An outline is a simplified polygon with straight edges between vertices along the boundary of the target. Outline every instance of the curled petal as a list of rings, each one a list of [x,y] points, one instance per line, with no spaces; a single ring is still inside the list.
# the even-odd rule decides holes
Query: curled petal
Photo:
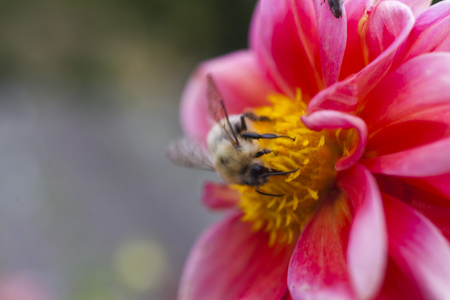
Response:
[[[336,170],[344,170],[354,165],[361,157],[364,152],[364,149],[367,142],[367,126],[363,120],[355,116],[336,111],[326,110],[315,112],[307,116],[305,115],[301,118],[305,126],[313,130],[318,131],[325,129],[356,129],[358,136],[358,140],[355,146],[350,151],[349,155],[344,157],[340,158],[335,167]]]
[[[210,128],[212,124],[208,121],[209,117],[207,110],[206,84],[206,74],[212,73],[223,96],[229,114],[237,114],[242,112],[245,108],[263,105],[267,103],[266,100],[268,94],[274,92],[274,87],[265,77],[262,73],[258,65],[257,59],[251,51],[239,51],[228,55],[205,62],[197,69],[191,77],[183,92],[180,111],[181,117],[181,124],[187,136],[199,140],[205,140]]]
[[[432,2],[432,0],[397,0],[409,6],[413,13],[416,17],[418,16],[428,8],[429,8]]]
[[[292,298],[296,300],[303,299],[353,299],[354,297],[350,283],[345,258],[351,215],[347,200],[342,193],[338,192],[333,194],[330,193],[324,200],[313,218],[306,227],[302,233],[292,257],[289,267],[288,276],[288,285]]]
[[[414,24],[414,18],[408,6],[396,1],[384,1],[375,6],[373,10],[369,12],[367,20],[363,24],[361,28],[361,32],[363,40],[363,52],[368,65],[357,75],[360,99],[364,99],[365,97],[372,89],[389,71],[398,48],[406,39],[410,31]]]
[[[442,140],[422,146],[403,151],[368,159],[363,159],[361,162],[369,168],[372,172],[389,175],[409,177],[420,177],[441,175],[450,172],[450,137]]]
[[[383,195],[385,202],[386,218],[388,231],[389,245],[389,254],[392,259],[399,267],[404,272],[409,274],[419,288],[424,298],[429,299],[450,299],[450,245],[435,226],[423,216],[412,209],[404,203],[388,195]]]
[[[405,29],[411,30],[414,20],[407,6],[395,1],[386,1],[378,4],[369,14],[367,22],[363,28],[364,37],[363,42],[365,47],[364,49],[367,61],[370,62],[374,61],[377,57],[385,51],[400,37],[405,33]]]
[[[343,112],[351,112],[356,110],[358,103],[358,88],[356,82],[356,76],[354,75],[349,77],[343,81],[337,82],[328,88],[321,91],[312,99],[308,105],[307,113],[311,113],[320,110],[335,110]]]
[[[265,300],[282,299],[287,290],[286,282],[287,270],[293,246],[279,243],[272,247],[268,247],[269,235],[263,232],[252,232],[250,223],[243,223],[240,219],[242,215],[231,215],[202,234],[191,251],[182,276],[178,300],[243,299],[260,299]]]
[[[315,0],[314,3],[318,27],[318,33],[320,49],[320,56],[323,76],[324,86],[327,87],[333,84],[338,80],[345,49],[347,37],[347,18],[345,10],[345,6],[343,6],[342,13],[342,17],[336,18],[330,11],[328,5],[323,5],[323,0]]]
[[[408,60],[414,57],[424,53],[443,51],[450,51],[450,2],[446,1],[442,1],[434,5],[428,9],[417,18],[413,28],[405,45],[403,45],[401,54],[404,58],[402,60],[398,60],[399,62]]]
[[[229,184],[219,184],[211,182],[208,182],[204,184],[203,190],[202,203],[207,207],[212,210],[232,208],[238,204],[240,197],[238,191],[230,188]]]
[[[318,64],[319,55],[316,48],[311,48],[311,45],[317,45],[317,26],[313,16],[315,16],[314,9],[310,1],[303,1],[299,4],[289,0],[271,1],[273,0],[262,0],[259,4],[253,18],[250,34],[250,41],[252,50],[255,51],[260,62],[265,71],[287,96],[295,96],[295,88],[300,87],[305,96],[315,95],[321,86],[320,76],[317,72],[316,64]],[[302,24],[299,28],[293,8],[294,5],[300,5],[303,10],[296,9],[297,13],[302,13]],[[305,27],[309,30],[304,32],[303,27]]]
[[[360,165],[356,165],[355,167],[339,173],[338,182],[339,186],[347,193],[349,200],[353,202],[354,210],[354,218],[351,228],[347,253],[348,270],[356,294],[358,299],[372,299],[378,292],[383,282],[386,265],[387,240],[383,207],[380,193],[375,180],[368,170],[364,167]]]

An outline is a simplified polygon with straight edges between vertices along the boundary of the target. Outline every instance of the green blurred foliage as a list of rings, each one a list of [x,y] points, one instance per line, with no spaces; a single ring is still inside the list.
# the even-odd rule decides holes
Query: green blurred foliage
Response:
[[[94,103],[101,104],[101,99],[111,98],[107,95],[99,96],[99,91],[105,93],[105,86],[115,85],[118,76],[148,68],[157,69],[156,61],[166,62],[167,68],[174,64],[187,64],[185,78],[196,63],[209,58],[247,47],[248,28],[256,0],[226,0],[221,1],[199,0],[193,1],[171,0],[107,0],[17,0],[0,2],[0,82],[28,82],[34,85],[71,90],[74,103]]]
[[[110,1],[119,7],[126,9],[131,9],[145,26],[149,29],[149,33],[156,35],[163,34],[177,46],[184,51],[195,54],[208,55],[215,53],[224,53],[247,46],[247,30],[254,6],[256,1],[252,0],[223,0],[219,1],[201,0],[191,1],[169,0],[157,0],[153,1],[137,0],[126,1],[116,0]]]
[[[217,55],[247,46],[247,30],[255,2],[254,0],[236,0],[216,1],[200,0],[192,1],[170,0],[132,0],[128,1],[118,0],[66,0],[62,1],[54,0],[34,1],[30,0],[4,1],[0,6],[0,27],[5,24],[10,33],[0,44],[0,72],[10,71],[18,62],[21,53],[17,53],[9,43],[33,46],[34,42],[46,42],[51,45],[61,39],[70,37],[57,35],[58,30],[63,31],[65,26],[76,26],[76,36],[71,37],[79,40],[75,49],[70,49],[75,52],[85,52],[86,48],[95,46],[96,40],[100,34],[141,34],[170,44],[185,54],[197,57],[208,57]],[[92,61],[80,62],[90,65]],[[25,38],[29,41],[19,41]],[[78,71],[83,71],[81,66]]]

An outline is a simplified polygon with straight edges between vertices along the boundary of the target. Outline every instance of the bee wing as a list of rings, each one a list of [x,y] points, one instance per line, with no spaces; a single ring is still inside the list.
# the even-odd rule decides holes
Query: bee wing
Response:
[[[223,98],[219,91],[211,74],[208,74],[207,77],[208,83],[207,87],[208,109],[210,114],[214,119],[214,120],[221,125],[223,131],[226,135],[229,141],[235,146],[239,146],[239,142],[237,138],[236,134],[231,125],[229,119],[224,102]],[[227,121],[225,123],[220,121],[223,120]]]
[[[202,147],[198,144],[193,143],[193,142],[186,139],[183,139],[172,142],[168,147],[166,152],[167,156],[170,160],[176,164],[186,167],[215,171],[214,163],[212,161],[208,152]]]

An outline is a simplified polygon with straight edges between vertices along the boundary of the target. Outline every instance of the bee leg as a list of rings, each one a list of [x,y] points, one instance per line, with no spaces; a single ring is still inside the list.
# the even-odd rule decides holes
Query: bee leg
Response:
[[[270,118],[269,118],[265,116],[259,116],[251,112],[249,112],[241,114],[240,119],[240,125],[242,126],[236,126],[236,131],[238,134],[240,133],[248,130],[247,125],[245,121],[245,118],[247,118],[253,121],[271,121]]]
[[[241,127],[239,131],[238,129],[238,133],[245,131],[247,131],[247,125],[245,121],[245,118],[247,118],[253,121],[270,121],[270,119],[268,117],[264,116],[259,116],[253,113],[249,112],[241,114],[240,119]]]
[[[271,121],[271,119],[269,117],[265,116],[259,116],[251,112],[246,112],[248,113],[243,113],[241,116],[241,118],[247,118],[253,121]]]
[[[257,188],[256,186],[255,191],[258,193],[262,195],[276,197],[280,197],[284,196],[283,194],[275,195],[276,194],[271,194],[263,192],[262,193],[259,189],[258,191],[258,186]]]
[[[267,154],[272,153],[272,150],[270,149],[264,149],[262,150],[257,152],[254,156],[254,158],[257,158],[262,156],[263,155]]]
[[[245,132],[240,134],[243,138],[258,139],[256,140],[263,139],[269,139],[284,138],[288,138],[293,140],[294,142],[295,140],[295,138],[285,135],[281,135],[268,133],[260,134],[253,132]]]
[[[241,133],[243,131],[247,131],[247,126],[245,120],[245,114],[243,114],[240,116],[241,126],[241,131],[237,133]]]

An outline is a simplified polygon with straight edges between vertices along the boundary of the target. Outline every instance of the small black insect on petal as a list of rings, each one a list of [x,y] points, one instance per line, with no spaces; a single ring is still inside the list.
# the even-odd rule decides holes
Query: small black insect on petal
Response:
[[[342,14],[343,0],[328,0],[328,4],[331,11],[336,18],[338,18],[342,17]]]

